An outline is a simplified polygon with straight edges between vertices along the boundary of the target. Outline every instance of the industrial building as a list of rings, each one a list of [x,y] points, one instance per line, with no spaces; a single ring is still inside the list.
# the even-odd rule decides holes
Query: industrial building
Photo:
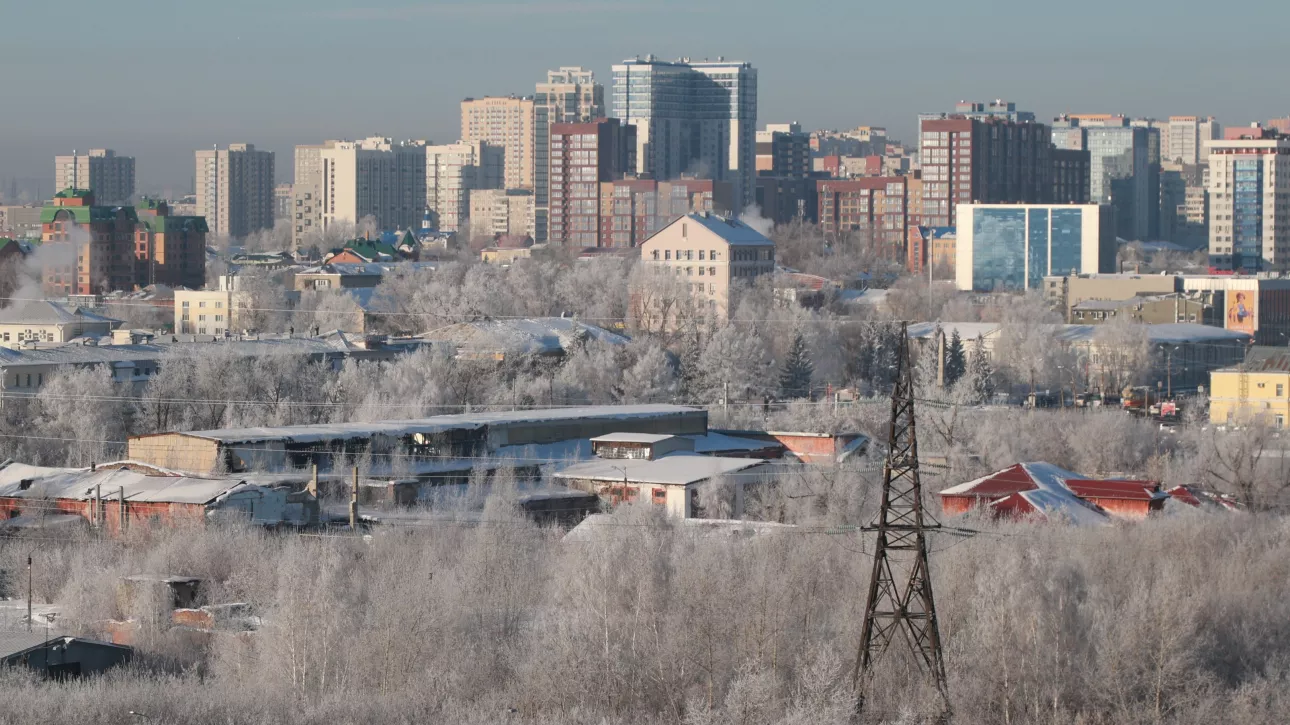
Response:
[[[446,466],[460,466],[460,460],[489,455],[501,459],[551,444],[588,439],[613,432],[701,434],[707,431],[707,412],[700,409],[671,405],[628,405],[460,414],[409,420],[160,433],[129,438],[129,458],[156,466],[190,472],[284,470],[317,464],[322,470],[330,470],[340,458],[372,457],[375,467],[397,467],[410,475],[442,470]]]
[[[1094,479],[1042,462],[1018,463],[1008,468],[944,490],[940,492],[943,510],[948,516],[980,511],[995,517],[1067,522],[1080,525],[1100,525],[1108,522],[1110,518],[1141,519],[1162,510],[1169,496],[1155,481]]]

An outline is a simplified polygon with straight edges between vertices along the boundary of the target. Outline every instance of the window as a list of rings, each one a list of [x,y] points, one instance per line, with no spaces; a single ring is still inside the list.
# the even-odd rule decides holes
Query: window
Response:
[[[204,301],[199,301],[199,305],[198,303],[199,308],[205,308],[206,306],[206,302]]]
[[[664,259],[670,261],[671,259],[671,250],[665,250],[664,253]]]
[[[653,250],[652,255],[652,257],[654,261],[658,261],[660,256],[658,250]]]
[[[1284,394],[1284,385],[1279,382],[1276,386],[1276,397],[1282,397]]]
[[[653,504],[660,505],[665,505],[666,501],[666,488],[653,488],[651,492],[651,499]]]
[[[698,257],[699,261],[704,261],[705,259],[705,251],[703,250],[699,250],[698,253]]]
[[[1275,415],[1275,428],[1279,430],[1284,428],[1284,415]]]
[[[190,307],[190,302],[186,300],[182,302],[182,308],[186,308]]]
[[[198,320],[199,322],[203,322],[207,319],[205,315],[198,315]]]
[[[25,377],[25,387],[31,387],[31,374],[26,374]]]

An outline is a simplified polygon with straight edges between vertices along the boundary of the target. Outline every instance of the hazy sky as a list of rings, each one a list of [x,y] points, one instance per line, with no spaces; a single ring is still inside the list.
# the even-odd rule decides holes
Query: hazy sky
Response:
[[[1228,125],[1290,114],[1290,101],[1282,97],[1283,29],[1290,11],[1276,3],[1174,1],[1166,8],[1140,0],[1092,0],[1058,4],[1020,0],[859,3],[836,0],[576,0],[416,2],[412,0],[224,0],[170,3],[153,0],[26,2],[0,1],[0,55],[5,101],[0,107],[0,184],[14,177],[41,177],[52,188],[52,155],[103,145],[136,157],[139,191],[188,190],[195,148],[240,141],[276,151],[279,181],[290,181],[293,144],[378,134],[451,143],[459,134],[459,101],[466,96],[530,92],[549,67],[588,66],[607,84],[610,64],[637,54],[745,59],[759,68],[759,123],[797,120],[809,128],[885,125],[896,138],[912,141],[917,111],[948,110],[957,99],[1007,98],[1047,119],[1059,112],[1117,112],[1135,115],[1212,114]],[[1236,17],[1246,20],[1238,33],[1207,33],[1215,23],[1230,24]]]

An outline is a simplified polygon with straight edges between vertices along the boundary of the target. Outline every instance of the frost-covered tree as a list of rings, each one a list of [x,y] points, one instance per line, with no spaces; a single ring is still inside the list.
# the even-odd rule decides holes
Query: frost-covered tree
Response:
[[[757,334],[742,331],[730,324],[714,332],[700,357],[701,377],[701,399],[712,402],[728,397],[737,400],[760,399],[772,386],[770,363],[765,344]]]
[[[973,344],[973,351],[969,361],[968,374],[977,402],[986,403],[993,399],[995,390],[994,371],[982,336],[978,335]]]
[[[779,374],[779,392],[783,398],[788,399],[809,397],[814,369],[803,335],[799,333],[795,335]]]
[[[957,327],[952,332],[947,348],[944,374],[946,387],[954,386],[966,372],[966,358],[964,346]]]
[[[679,381],[681,397],[688,402],[699,399],[703,393],[702,386],[702,357],[703,347],[699,330],[694,327],[681,336],[679,358],[680,377]]]
[[[623,371],[621,402],[635,403],[668,402],[676,395],[678,386],[674,367],[666,352],[657,344],[646,344],[632,365]]]

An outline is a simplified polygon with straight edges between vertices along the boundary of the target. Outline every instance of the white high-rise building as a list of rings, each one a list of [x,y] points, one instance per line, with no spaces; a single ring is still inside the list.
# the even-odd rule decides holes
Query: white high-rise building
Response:
[[[321,151],[336,142],[328,142],[320,145],[306,145],[296,146],[294,152],[294,180],[292,186],[292,207],[290,217],[292,225],[292,241],[294,247],[299,248],[322,233],[322,213],[321,198],[322,186],[321,163]]]
[[[298,177],[295,187],[307,193],[317,188],[316,200],[321,208],[317,217],[323,233],[338,223],[356,224],[365,217],[374,217],[378,228],[383,230],[412,229],[420,225],[426,207],[426,145],[419,141],[396,142],[386,137],[370,137],[356,141],[329,141],[317,148],[318,164],[316,173],[309,168],[313,151],[307,147],[302,160],[298,147],[297,171],[305,161],[307,177],[303,180]]]
[[[586,123],[605,117],[604,87],[595,81],[594,72],[578,67],[562,67],[558,70],[548,71],[546,83],[537,83],[534,99],[534,238],[539,243],[547,240],[547,218],[549,214],[550,126],[556,123]]]
[[[60,155],[55,157],[55,194],[69,188],[88,189],[93,192],[95,204],[108,206],[129,204],[134,193],[135,183],[135,157],[119,156],[112,149],[92,149],[86,154]]]
[[[1180,163],[1186,166],[1193,166],[1205,163],[1204,152],[1204,142],[1222,139],[1222,126],[1212,117],[1186,116],[1171,116],[1168,121],[1167,136],[1162,133],[1162,160]]]
[[[757,72],[749,63],[718,61],[691,62],[688,58],[666,63],[648,55],[613,66],[612,116],[637,128],[637,171],[666,181],[687,173],[732,183],[737,207],[741,209],[755,202],[755,173],[757,105]]]
[[[197,214],[206,218],[210,234],[239,239],[263,229],[272,229],[274,225],[275,156],[273,152],[258,150],[251,144],[231,144],[226,149],[197,150],[196,155],[196,190]]]
[[[1208,141],[1204,146],[1208,150],[1209,250],[1210,266],[1218,269],[1255,271],[1267,269],[1284,270],[1290,268],[1290,215],[1285,200],[1290,197],[1290,137],[1281,137],[1274,131],[1254,126],[1246,132],[1234,133],[1235,129],[1229,129],[1225,139]]]
[[[426,162],[426,206],[436,218],[438,231],[457,232],[470,214],[470,199],[472,190],[497,189],[502,187],[504,156],[503,149],[481,141],[471,143],[459,142],[455,144],[425,146]]]

